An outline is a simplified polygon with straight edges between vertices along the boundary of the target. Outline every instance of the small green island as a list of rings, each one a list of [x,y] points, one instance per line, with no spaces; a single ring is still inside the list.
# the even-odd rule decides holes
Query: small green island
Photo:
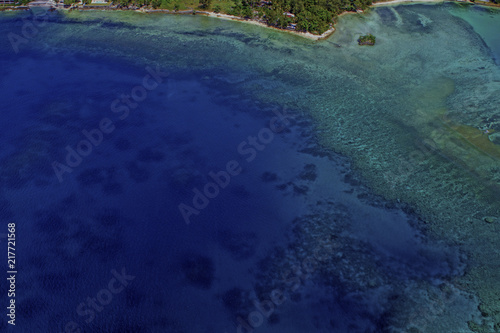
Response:
[[[368,35],[363,35],[359,37],[358,42],[359,45],[367,45],[371,46],[375,45],[376,39],[376,37],[375,36],[371,34],[366,34]]]

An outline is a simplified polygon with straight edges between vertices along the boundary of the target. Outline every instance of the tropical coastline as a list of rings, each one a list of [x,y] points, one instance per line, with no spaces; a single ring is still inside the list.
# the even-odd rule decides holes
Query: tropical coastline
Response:
[[[466,2],[468,1],[448,0],[388,0],[390,1],[385,1],[375,2],[370,6],[385,6],[390,5],[401,4],[416,3],[414,4],[423,3],[428,3],[457,2]]]
[[[500,120],[498,116],[500,71],[493,58],[500,59],[500,44],[496,32],[500,26],[500,13],[477,6],[425,1],[385,1],[360,15],[342,15],[329,42],[313,43],[257,28],[241,26],[239,22],[300,34],[234,15],[193,10],[137,9],[112,13],[91,12],[91,6],[60,8],[64,15],[53,15],[15,54],[5,38],[0,43],[3,89],[14,93],[2,94],[4,148],[0,153],[0,218],[31,222],[19,224],[21,257],[27,259],[19,283],[31,286],[19,294],[19,326],[26,331],[65,331],[77,324],[80,331],[155,332],[237,332],[234,321],[256,313],[255,299],[268,306],[270,290],[284,291],[286,298],[254,332],[447,332],[488,333],[500,331],[499,202]],[[191,204],[193,188],[200,189],[236,157],[245,171],[229,183],[186,227],[176,207],[180,202]],[[123,276],[138,276],[89,323],[74,310],[89,296],[105,296],[107,281],[122,267]],[[288,128],[256,152],[256,162],[248,163],[235,152],[241,142],[248,149],[250,133],[264,134],[279,105],[281,114],[292,115]],[[77,147],[89,136],[96,145],[58,184],[50,163],[63,161],[69,147]],[[22,34],[20,13],[0,16],[2,34]],[[373,32],[384,43],[370,50],[354,44],[359,33]],[[104,115],[116,123],[116,130],[101,137],[90,127],[101,122]],[[137,105],[126,99],[110,108],[121,93],[132,95]],[[192,13],[220,19],[192,18]],[[24,24],[38,23],[30,18]]]
[[[287,29],[282,29],[267,25],[267,24],[261,21],[253,20],[249,20],[239,17],[230,15],[211,12],[197,12],[196,14],[201,13],[199,14],[206,15],[209,17],[235,21],[251,24],[267,28],[275,29],[276,30],[293,34],[302,37],[317,41],[318,40],[326,39],[335,32],[335,27],[333,26],[326,31],[320,35],[315,35],[309,32],[295,31]]]
[[[316,41],[325,39],[332,35],[335,31],[335,27],[333,25],[326,31],[319,35],[313,34],[306,31],[294,31],[296,30],[278,28],[267,24],[261,20],[250,19],[237,16],[220,13],[194,10],[193,9],[181,11],[172,11],[160,9],[145,9],[141,8],[133,10],[136,12],[149,14],[160,13],[175,15],[200,15],[218,19],[234,21],[253,25],[288,33],[305,38]],[[68,8],[60,7],[47,7],[52,10],[69,11],[75,10],[86,11],[92,11],[99,10],[104,11],[108,10],[117,11],[121,9],[101,6],[96,7],[94,6],[84,6],[77,6]],[[0,11],[15,11],[28,10],[31,8],[27,6],[19,6],[15,7],[8,7],[0,8]],[[46,8],[43,3],[39,8]],[[348,12],[341,14],[342,15]]]
[[[317,41],[325,39],[332,35],[335,31],[335,22],[337,17],[349,14],[359,14],[365,10],[359,9],[352,11],[344,11],[338,14],[326,30],[320,33],[312,33],[306,30],[297,30],[294,24],[284,27],[280,27],[271,24],[262,18],[255,17],[253,18],[228,14],[217,11],[198,10],[194,8],[190,8],[185,10],[173,10],[143,7],[137,8],[121,8],[112,2],[106,3],[88,3],[86,4],[82,2],[69,5],[63,5],[62,1],[57,3],[52,0],[35,0],[27,4],[27,6],[6,6],[0,7],[0,11],[19,10],[26,10],[37,7],[46,8],[50,10],[61,10],[65,11],[80,10],[131,10],[142,13],[160,13],[180,15],[202,15],[217,19],[230,20],[255,25],[266,28],[270,28],[278,31],[285,32],[312,40]],[[456,0],[391,0],[387,1],[373,2],[365,9],[376,7],[406,4],[433,3],[455,2],[458,3],[466,3],[476,5],[494,7],[500,7],[500,5],[495,3],[484,1]],[[286,16],[293,15],[289,13],[282,13]],[[203,0],[207,2],[212,0]]]
[[[251,19],[247,19],[240,17],[232,15],[218,13],[212,12],[200,11],[196,11],[190,10],[183,13],[173,12],[167,12],[160,10],[148,9],[143,10],[138,10],[138,12],[145,13],[163,13],[187,15],[200,15],[218,19],[234,21],[259,26],[264,28],[268,28],[283,32],[289,33],[295,35],[317,41],[327,38],[335,32],[335,27],[333,26],[329,29],[320,35],[315,35],[311,33],[307,32],[290,30],[291,29],[282,29],[267,25],[265,22]]]
[[[372,7],[383,6],[397,5],[404,4],[414,4],[437,3],[441,3],[452,2],[462,4],[466,4],[482,6],[500,8],[500,4],[495,3],[487,1],[483,1],[479,0],[480,1],[460,0],[388,0],[390,1],[385,1],[373,2]]]

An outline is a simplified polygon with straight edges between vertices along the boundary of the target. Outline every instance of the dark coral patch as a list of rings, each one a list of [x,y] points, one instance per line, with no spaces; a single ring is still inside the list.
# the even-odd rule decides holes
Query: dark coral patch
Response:
[[[115,226],[119,223],[120,219],[119,215],[116,211],[110,210],[101,214],[96,217],[96,221],[101,225],[107,227]]]
[[[120,138],[116,140],[114,144],[116,148],[117,149],[121,151],[125,151],[130,149],[131,148],[131,144],[130,141],[124,138]]]
[[[24,318],[29,319],[39,315],[45,312],[47,308],[47,304],[43,301],[43,297],[30,297],[19,302],[18,307],[19,314]]]
[[[4,199],[0,199],[0,219],[10,220],[10,219],[14,217],[14,214],[12,213],[11,206],[10,202]]]
[[[160,162],[164,160],[165,158],[165,154],[160,151],[154,150],[150,148],[146,148],[139,151],[138,154],[137,159],[142,162]]]
[[[147,181],[150,177],[150,173],[146,168],[140,167],[138,163],[134,161],[128,163],[126,167],[129,174],[129,177],[135,181],[135,182],[139,183]]]
[[[120,183],[114,182],[108,182],[104,184],[103,185],[102,189],[103,193],[110,195],[115,195],[120,194],[124,192],[123,187]]]
[[[100,184],[104,182],[106,178],[106,174],[104,170],[103,169],[95,168],[90,168],[83,171],[78,175],[77,179],[82,186],[87,186],[91,185]]]
[[[183,260],[181,267],[186,279],[191,285],[204,289],[209,289],[213,282],[215,271],[215,267],[213,261],[209,258],[205,256],[199,255],[191,255]]]
[[[37,213],[38,218],[35,223],[37,229],[42,232],[50,234],[58,233],[59,232],[65,230],[67,226],[65,221],[56,212],[48,211],[42,211]]]
[[[244,260],[252,257],[255,253],[258,243],[258,239],[256,233],[247,232],[235,233],[229,230],[225,230],[221,232],[220,231],[218,240],[220,245],[225,249],[229,251],[234,259],[239,260]]]
[[[303,180],[313,181],[316,180],[317,176],[316,165],[312,164],[306,164],[304,167],[303,171],[300,173],[299,178]]]
[[[245,307],[246,303],[246,299],[247,295],[242,289],[235,287],[224,293],[221,297],[222,302],[227,309],[233,313],[237,313],[241,311]]]
[[[272,182],[277,180],[278,178],[276,173],[266,172],[265,172],[261,175],[261,179],[265,182]]]

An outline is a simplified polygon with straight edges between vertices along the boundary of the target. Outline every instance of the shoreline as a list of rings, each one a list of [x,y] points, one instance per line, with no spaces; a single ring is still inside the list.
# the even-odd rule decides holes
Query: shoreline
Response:
[[[331,28],[326,31],[320,35],[315,35],[309,32],[305,32],[297,31],[289,29],[283,29],[271,26],[261,21],[254,19],[247,19],[240,17],[222,13],[218,13],[206,11],[199,11],[191,9],[189,10],[175,11],[171,11],[163,9],[138,9],[134,11],[146,14],[163,13],[167,14],[188,15],[198,15],[225,20],[235,21],[272,29],[282,32],[288,33],[305,38],[316,41],[328,38],[330,36],[336,31],[335,27],[332,24]],[[90,8],[86,9],[78,7],[80,8],[72,9],[73,10],[89,10],[100,9],[98,8]],[[120,10],[118,9],[110,9],[113,10]]]
[[[303,32],[285,29],[282,29],[271,26],[263,22],[251,19],[245,19],[235,16],[230,15],[211,12],[196,12],[197,16],[199,14],[215,18],[226,20],[236,21],[256,25],[262,27],[270,28],[276,30],[283,32],[287,32],[289,33],[316,41],[328,38],[331,35],[336,31],[335,27],[333,26],[321,35],[315,35],[309,32]]]
[[[326,39],[332,35],[336,30],[334,24],[326,31],[320,35],[316,35],[311,33],[279,28],[269,25],[262,21],[255,19],[246,19],[241,17],[220,13],[205,11],[200,11],[193,9],[178,11],[172,11],[164,9],[148,9],[141,8],[137,9],[126,9],[132,11],[146,14],[155,13],[159,13],[183,15],[201,15],[214,18],[241,22],[288,33],[315,41]],[[450,2],[460,3],[497,8],[500,8],[500,4],[496,4],[484,1],[478,1],[472,2],[469,0],[390,0],[388,1],[374,2],[369,7],[389,6],[407,4],[430,4]],[[52,10],[70,11],[75,10],[79,10],[83,11],[90,10],[99,10],[104,11],[108,10],[115,11],[123,11],[119,8],[112,8],[109,6],[96,5],[89,4],[80,6],[65,8],[58,5],[48,7]],[[34,7],[44,8],[49,6],[38,5],[32,6],[8,6],[0,7],[0,11],[7,11],[28,10]],[[338,17],[349,14],[359,14],[364,11],[350,12],[346,11],[338,15]]]
[[[500,4],[496,4],[491,2],[485,1],[477,0],[473,2],[469,0],[390,0],[388,1],[375,2],[369,7],[385,6],[405,4],[419,4],[440,3],[451,2],[459,4],[469,4],[475,6],[482,6],[489,7],[500,8]]]
[[[460,2],[467,3],[468,1],[445,0],[391,0],[389,1],[375,2],[369,7],[386,6],[396,4],[405,4],[412,3],[416,4],[421,3],[434,3],[455,2]]]

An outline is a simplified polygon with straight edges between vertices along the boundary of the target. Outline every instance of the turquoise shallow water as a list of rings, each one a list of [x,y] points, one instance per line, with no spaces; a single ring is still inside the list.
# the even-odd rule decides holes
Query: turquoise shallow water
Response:
[[[234,331],[255,307],[250,299],[268,297],[271,289],[284,291],[289,301],[277,307],[275,315],[254,330],[264,332],[439,332],[498,331],[500,273],[498,269],[499,195],[500,69],[497,64],[500,53],[500,12],[448,4],[387,7],[341,17],[334,36],[320,43],[265,28],[203,17],[110,12],[55,13],[14,53],[7,38],[0,39],[4,121],[0,122],[2,143],[2,219],[36,221],[19,230],[34,243],[26,246],[26,278],[20,316],[29,329],[61,330],[69,320],[76,320],[84,331],[207,332]],[[192,187],[205,185],[208,172],[222,167],[236,155],[238,143],[267,125],[273,109],[299,114],[292,127],[261,154],[262,161],[249,164],[229,188],[185,228],[176,204],[192,200]],[[172,75],[124,122],[116,121],[118,135],[105,142],[59,185],[50,164],[65,159],[64,147],[82,140],[81,129],[93,126],[109,112],[111,101],[140,82],[147,66],[158,67]],[[110,278],[109,270],[126,266],[146,282],[131,288],[88,325],[73,309],[89,295],[95,295]],[[25,14],[2,13],[0,19],[3,35],[22,32]],[[378,37],[376,47],[359,47],[355,39],[369,31]],[[148,246],[133,246],[136,236]],[[40,310],[50,305],[49,315]]]
[[[456,10],[451,13],[463,19],[470,24],[473,28],[481,37],[490,49],[497,63],[500,63],[500,37],[497,32],[498,27],[497,16],[498,14],[496,9],[472,8],[473,9]]]

